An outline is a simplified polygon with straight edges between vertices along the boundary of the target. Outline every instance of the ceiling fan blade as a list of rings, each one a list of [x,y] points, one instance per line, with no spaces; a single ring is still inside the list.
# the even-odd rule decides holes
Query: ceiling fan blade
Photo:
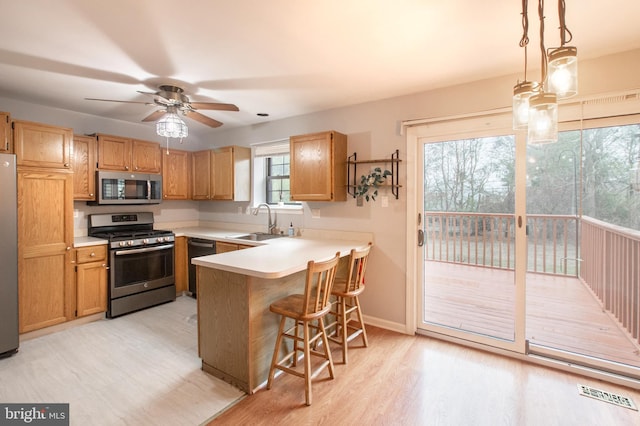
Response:
[[[205,102],[190,102],[189,104],[195,109],[210,110],[233,111],[239,111],[239,109],[236,105],[232,104],[223,103]]]
[[[135,101],[113,100],[107,99],[87,98],[84,99],[86,100],[97,101],[110,102],[129,103],[135,104],[154,105],[156,105],[154,103]]]
[[[156,121],[166,114],[167,111],[165,110],[157,110],[146,117],[142,120],[143,122]]]
[[[220,127],[223,123],[221,122],[206,116],[195,111],[188,111],[186,114],[187,117],[213,128]]]

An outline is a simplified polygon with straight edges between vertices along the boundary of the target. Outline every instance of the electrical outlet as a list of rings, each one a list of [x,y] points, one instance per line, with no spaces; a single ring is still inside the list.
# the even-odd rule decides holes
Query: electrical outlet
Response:
[[[319,218],[320,216],[320,209],[311,209],[311,212],[312,218]]]
[[[381,196],[380,201],[381,199],[381,207],[385,208],[389,206],[389,200],[388,196]]]

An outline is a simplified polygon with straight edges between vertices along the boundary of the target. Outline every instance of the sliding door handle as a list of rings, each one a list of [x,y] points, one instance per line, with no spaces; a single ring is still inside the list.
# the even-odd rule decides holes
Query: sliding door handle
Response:
[[[422,229],[419,229],[418,232],[418,246],[421,247],[424,245],[424,233]]]

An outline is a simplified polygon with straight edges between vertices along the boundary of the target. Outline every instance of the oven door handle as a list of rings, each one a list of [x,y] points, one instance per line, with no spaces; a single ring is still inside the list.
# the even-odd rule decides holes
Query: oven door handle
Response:
[[[151,247],[147,247],[138,249],[120,250],[116,251],[114,255],[125,255],[148,252],[164,250],[173,248],[175,246],[172,244],[167,244],[169,245],[164,245]]]

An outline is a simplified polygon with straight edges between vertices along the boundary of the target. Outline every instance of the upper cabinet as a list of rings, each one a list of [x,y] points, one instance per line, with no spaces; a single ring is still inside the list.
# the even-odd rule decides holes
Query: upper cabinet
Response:
[[[217,200],[250,201],[250,148],[233,146],[213,150],[212,157],[212,199]]]
[[[161,173],[162,169],[161,158],[161,151],[159,143],[138,140],[134,139],[132,142],[132,161],[133,171],[137,172],[154,173]]]
[[[230,146],[212,150],[194,152],[192,156],[192,200],[217,200],[250,201],[250,148]]]
[[[290,173],[291,199],[297,201],[346,201],[346,172],[347,136],[334,131],[316,133],[290,137],[290,146],[291,166]]]
[[[192,171],[191,175],[192,177],[192,200],[207,200],[211,199],[211,151],[207,150],[205,151],[193,152],[191,165]]]
[[[95,201],[96,197],[95,190],[96,152],[97,148],[96,140],[94,137],[78,135],[74,135],[73,140],[73,156],[72,165],[74,172],[73,180],[74,200],[78,200]]]
[[[13,133],[14,147],[18,166],[23,166],[40,167],[72,170],[72,156],[73,134],[72,129],[25,121],[13,121]]]
[[[185,200],[189,199],[190,195],[189,189],[190,185],[190,154],[188,151],[174,150],[169,150],[166,152],[163,151],[162,157],[163,197],[166,200]]]
[[[102,170],[127,171],[142,173],[161,173],[161,156],[160,145],[157,143],[126,138],[117,136],[98,134],[98,168]]]
[[[11,128],[10,114],[5,112],[0,112],[0,153],[13,153],[12,143]]]

